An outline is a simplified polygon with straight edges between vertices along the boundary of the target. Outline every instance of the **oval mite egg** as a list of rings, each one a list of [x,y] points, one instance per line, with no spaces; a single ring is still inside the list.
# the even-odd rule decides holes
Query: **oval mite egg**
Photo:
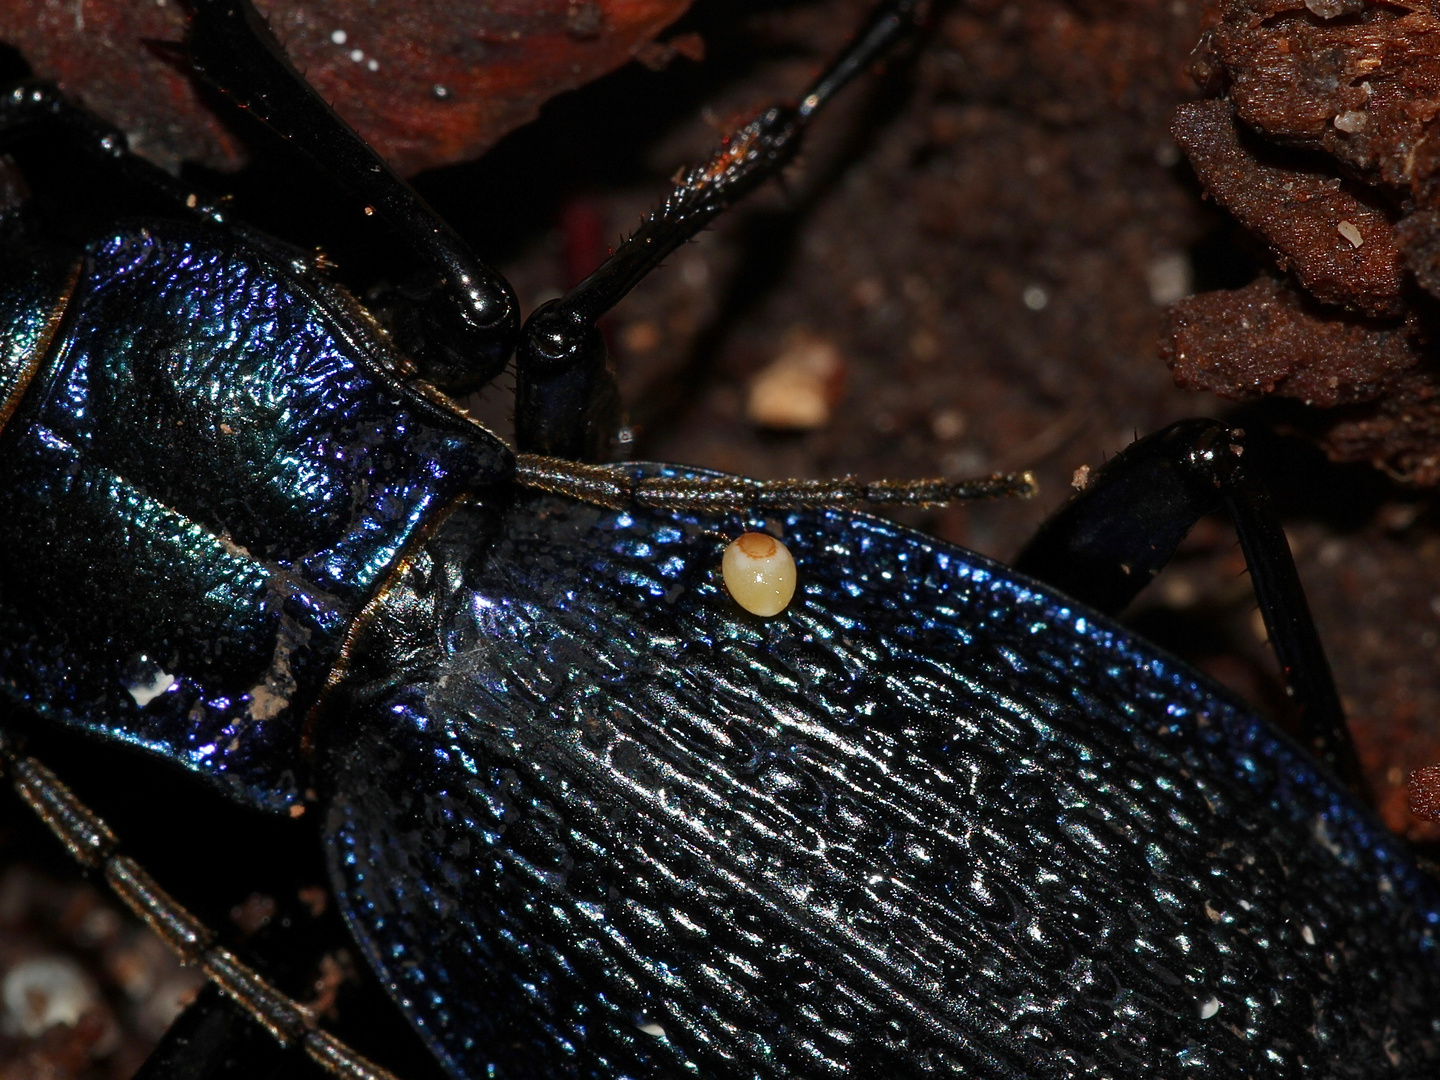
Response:
[[[722,558],[722,574],[727,589],[739,605],[751,613],[766,617],[776,615],[785,609],[793,597],[796,586],[796,564],[787,547],[777,539],[762,533],[746,532],[728,545]]]

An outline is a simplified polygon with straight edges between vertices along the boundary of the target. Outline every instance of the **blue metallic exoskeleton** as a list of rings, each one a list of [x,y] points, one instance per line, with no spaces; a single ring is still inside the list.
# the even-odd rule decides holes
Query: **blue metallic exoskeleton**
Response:
[[[434,1054],[457,1079],[858,1077],[1423,1076],[1440,1061],[1440,890],[1330,772],[1221,688],[1077,601],[989,560],[851,509],[709,509],[674,493],[664,501],[583,497],[533,482],[533,466],[432,388],[366,309],[294,250],[229,224],[159,219],[119,225],[73,253],[15,238],[0,258],[0,694],[10,708],[154,752],[204,778],[224,797],[282,813],[313,791],[335,890],[356,942]],[[780,531],[800,567],[797,599],[773,620],[747,615],[727,597],[717,574],[724,540],[748,527]],[[561,306],[526,339],[531,354],[594,339],[555,331],[582,305]],[[704,483],[708,473],[636,464],[622,475]]]

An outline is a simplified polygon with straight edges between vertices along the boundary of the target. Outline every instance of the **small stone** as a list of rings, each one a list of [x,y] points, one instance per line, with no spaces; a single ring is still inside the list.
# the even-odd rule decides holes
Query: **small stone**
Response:
[[[1367,115],[1364,111],[1350,110],[1338,114],[1334,117],[1333,124],[1336,129],[1347,134],[1353,134],[1364,130],[1367,123]]]
[[[1152,302],[1158,306],[1165,307],[1193,293],[1193,268],[1189,256],[1182,252],[1170,252],[1159,256],[1151,261],[1146,271],[1148,291]]]
[[[931,430],[935,437],[942,441],[953,441],[963,435],[967,427],[967,420],[963,413],[954,409],[948,409],[937,413],[931,418]]]
[[[845,366],[840,350],[827,338],[802,330],[789,336],[787,343],[775,360],[752,379],[748,390],[746,415],[751,423],[770,429],[800,431],[822,428],[829,422],[833,406],[838,402],[843,389]]]
[[[4,1004],[0,1026],[9,1034],[35,1038],[58,1025],[75,1026],[86,1011],[101,1004],[98,991],[93,981],[77,963],[64,956],[42,956],[19,962],[9,969],[0,983],[0,1002]]]
[[[633,355],[643,355],[651,352],[661,344],[661,331],[655,322],[643,319],[627,324],[620,333],[621,348],[627,353]]]
[[[934,360],[939,352],[940,344],[935,334],[927,329],[919,329],[911,335],[908,343],[911,354],[918,360],[927,363]]]
[[[1363,11],[1365,6],[1365,0],[1305,0],[1305,7],[1313,14],[1320,18],[1327,20],[1347,15],[1357,14]]]

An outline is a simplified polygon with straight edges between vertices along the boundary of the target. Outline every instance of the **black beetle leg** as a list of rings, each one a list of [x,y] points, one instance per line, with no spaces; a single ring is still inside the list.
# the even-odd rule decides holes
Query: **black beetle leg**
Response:
[[[1281,524],[1265,488],[1244,464],[1243,433],[1210,419],[1180,422],[1131,445],[1095,473],[1085,488],[1045,522],[1015,562],[1016,568],[1106,613],[1117,613],[1164,567],[1191,526],[1201,517],[1223,506],[1233,519],[1270,640],[1282,668],[1305,740],[1317,757],[1357,794],[1366,790],[1340,701]]]
[[[325,170],[357,196],[366,212],[378,212],[393,226],[417,262],[417,279],[402,291],[393,329],[398,344],[417,362],[422,376],[445,391],[463,392],[478,388],[501,372],[515,343],[519,323],[517,302],[508,282],[478,259],[459,236],[319,96],[292,67],[264,20],[247,0],[187,0],[192,12],[188,50],[197,72],[242,107],[311,156]]]
[[[798,105],[771,107],[733,134],[710,161],[689,170],[658,209],[600,267],[565,296],[538,308],[526,322],[517,354],[516,439],[521,451],[576,460],[606,460],[621,426],[621,415],[604,341],[596,327],[597,321],[679,246],[695,236],[721,212],[779,172],[794,158],[805,130],[814,114],[853,78],[881,57],[916,25],[923,5],[916,0],[890,0],[878,6],[850,45],[805,92]]]
[[[392,1074],[359,1055],[315,1025],[314,1017],[304,1007],[279,991],[235,955],[214,942],[214,934],[164,890],[134,860],[118,851],[119,841],[108,825],[86,806],[39,761],[16,752],[7,734],[0,730],[0,763],[19,796],[29,805],[83,868],[99,874],[118,897],[186,964],[197,964],[211,982],[284,1046],[299,1046],[308,1058],[341,1080],[397,1080]]]
[[[265,1030],[215,986],[207,983],[196,998],[173,1022],[132,1080],[273,1080],[301,1069],[313,1076],[314,1068],[291,1067],[291,1060]]]
[[[32,137],[59,134],[74,148],[104,168],[108,174],[156,203],[158,209],[218,224],[225,223],[225,212],[204,192],[129,151],[124,133],[66,99],[56,87],[43,83],[22,84],[0,95],[0,148],[10,151]]]

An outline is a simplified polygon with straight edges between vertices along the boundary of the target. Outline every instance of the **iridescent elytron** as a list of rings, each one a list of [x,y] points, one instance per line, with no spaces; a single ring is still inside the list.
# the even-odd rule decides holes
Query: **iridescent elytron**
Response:
[[[420,1035],[456,1078],[1068,1077],[1429,1075],[1440,1052],[1439,893],[1397,842],[1309,756],[1204,677],[1063,595],[979,556],[851,510],[704,511],[627,497],[572,499],[427,385],[360,305],[292,250],[236,228],[157,220],[100,235],[79,254],[17,247],[0,267],[4,429],[0,441],[0,689],[12,708],[149,750],[208,780],[220,796],[281,813],[313,793],[335,891],[358,944]],[[748,528],[782,536],[798,567],[795,599],[771,619],[740,609],[720,581],[722,551]],[[623,475],[673,493],[706,473],[635,464]]]

